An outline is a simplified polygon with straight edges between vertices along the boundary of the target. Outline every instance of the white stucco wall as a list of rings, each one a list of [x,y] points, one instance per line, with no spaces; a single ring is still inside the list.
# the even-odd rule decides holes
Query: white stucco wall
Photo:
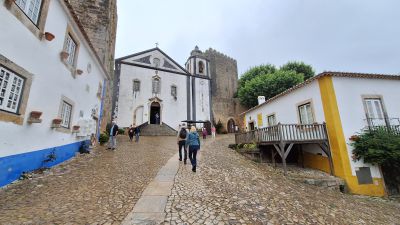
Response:
[[[123,64],[121,64],[120,81],[118,103],[118,111],[117,122],[120,127],[127,127],[133,123],[134,116],[134,112],[137,107],[143,106],[143,122],[149,121],[150,109],[150,104],[149,99],[153,98],[154,96],[152,92],[152,79],[155,74],[155,70]],[[161,79],[161,93],[157,97],[161,99],[161,122],[165,123],[173,128],[177,128],[181,120],[186,120],[187,114],[187,103],[186,82],[187,76],[169,72],[159,71],[158,75]],[[140,92],[133,96],[133,80],[139,79],[141,83]],[[171,94],[171,86],[173,85],[177,86],[177,99],[175,100]]]
[[[338,104],[339,111],[346,142],[353,175],[355,175],[355,171],[356,167],[370,167],[372,176],[377,178],[381,177],[379,170],[379,168],[370,164],[367,164],[362,161],[353,162],[351,159],[352,149],[350,145],[349,137],[361,131],[367,124],[365,121],[366,117],[364,108],[362,95],[381,95],[383,98],[383,103],[389,118],[400,118],[400,81],[396,80],[369,79],[338,77],[333,77],[333,81]]]
[[[286,95],[278,98],[271,102],[267,103],[256,109],[250,111],[245,114],[245,119],[246,121],[245,126],[249,128],[248,123],[253,121],[256,128],[262,128],[267,126],[267,116],[275,113],[276,122],[284,124],[300,124],[298,113],[298,105],[306,101],[311,100],[313,111],[314,118],[315,122],[320,123],[325,122],[325,118],[319,88],[318,81],[313,81],[313,82]],[[317,146],[313,145],[307,145],[302,149],[308,152],[314,153],[320,153],[326,155]],[[260,112],[262,114],[263,122],[262,126],[259,126],[257,116]]]
[[[206,79],[196,78],[195,77],[196,99],[196,120],[210,121],[210,104],[209,100],[210,94],[210,89],[209,87],[210,81]]]
[[[69,20],[67,12],[59,1],[51,1],[44,30],[53,33],[56,38],[52,41],[40,40],[36,37],[13,15],[3,6],[3,1],[0,1],[0,30],[5,31],[0,34],[0,45],[1,53],[16,64],[34,75],[28,101],[23,125],[0,121],[0,157],[38,150],[73,143],[83,139],[77,138],[75,134],[61,132],[50,128],[52,120],[58,116],[62,95],[72,100],[74,104],[72,116],[71,126],[78,124],[80,110],[84,112],[84,118],[90,118],[92,108],[97,106],[100,110],[101,101],[96,95],[99,83],[103,83],[105,74],[85,43],[83,38],[73,22]],[[71,73],[61,61],[59,55],[63,48],[66,31],[68,22],[72,27],[80,42],[80,46],[77,64],[77,68],[84,71],[83,75],[73,78]],[[43,112],[41,118],[43,123],[33,124],[27,123],[29,113],[34,110]],[[89,62],[92,68],[90,75],[86,69]],[[88,92],[86,86],[90,86]]]

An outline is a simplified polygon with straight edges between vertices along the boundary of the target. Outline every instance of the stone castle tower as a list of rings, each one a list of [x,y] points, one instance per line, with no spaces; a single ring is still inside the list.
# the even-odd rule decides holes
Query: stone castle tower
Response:
[[[240,105],[239,101],[235,97],[238,87],[238,76],[237,61],[230,57],[211,48],[204,52],[204,56],[210,61],[210,70],[212,82],[211,94],[212,96],[211,102],[213,119],[216,124],[219,120],[223,125],[223,129],[230,133],[235,131],[235,125],[239,125],[240,122],[238,118],[238,114],[246,110],[244,107]]]
[[[116,0],[69,0],[69,1],[83,26],[100,59],[112,78],[114,77],[114,58],[116,37],[117,19],[117,4]],[[111,80],[106,86],[106,90],[103,109],[103,120],[101,129],[104,130],[106,125],[111,119],[112,94],[113,80]]]

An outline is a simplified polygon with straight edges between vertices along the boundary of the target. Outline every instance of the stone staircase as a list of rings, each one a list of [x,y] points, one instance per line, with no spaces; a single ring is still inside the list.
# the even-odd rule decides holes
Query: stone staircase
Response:
[[[157,125],[159,124],[144,124],[140,127],[141,131],[141,135],[144,136],[175,136],[177,135],[177,131],[165,124]]]

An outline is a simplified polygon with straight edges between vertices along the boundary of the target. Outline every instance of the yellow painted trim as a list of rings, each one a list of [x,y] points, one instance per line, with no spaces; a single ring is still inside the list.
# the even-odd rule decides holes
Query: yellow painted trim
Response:
[[[330,173],[329,161],[328,157],[325,157],[321,155],[318,155],[307,152],[303,152],[303,162],[305,167],[311,168],[323,171],[327,173]]]
[[[257,127],[260,128],[263,126],[263,120],[262,113],[258,113],[260,114],[257,114]]]
[[[352,175],[351,165],[342,125],[332,78],[331,76],[323,76],[318,79],[319,86],[322,102],[328,133],[334,168],[334,174],[339,177],[345,180],[350,192],[355,194],[359,194],[377,196],[383,196],[385,191],[383,186],[382,179],[378,178],[373,178],[376,184],[366,185],[359,185],[356,177]]]

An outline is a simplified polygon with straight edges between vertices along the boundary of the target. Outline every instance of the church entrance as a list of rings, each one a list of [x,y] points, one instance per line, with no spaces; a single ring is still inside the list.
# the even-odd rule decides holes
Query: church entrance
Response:
[[[230,119],[229,120],[227,124],[227,129],[228,133],[235,133],[235,122],[232,118]]]
[[[159,103],[157,102],[153,102],[150,107],[150,124],[160,124],[161,115],[160,108],[161,108]]]

